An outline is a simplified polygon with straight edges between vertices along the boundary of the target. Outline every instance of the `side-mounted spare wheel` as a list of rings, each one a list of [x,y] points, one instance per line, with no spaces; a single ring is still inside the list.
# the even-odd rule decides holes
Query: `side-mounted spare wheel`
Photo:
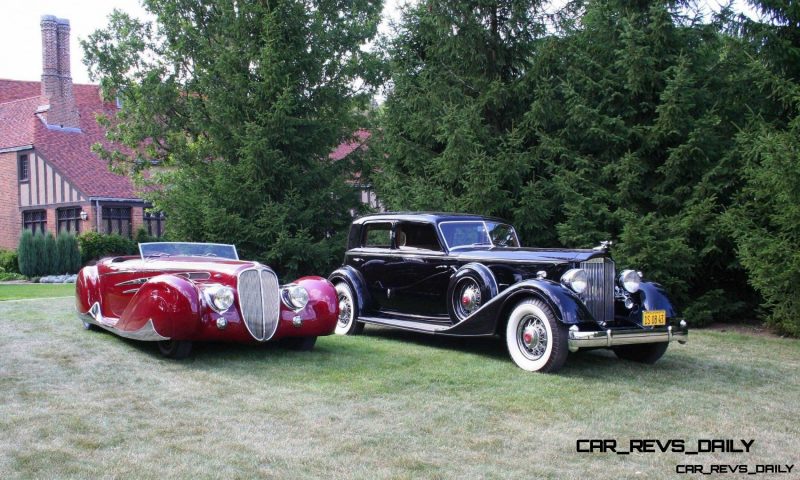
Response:
[[[184,340],[166,340],[157,342],[159,350],[164,357],[175,359],[184,359],[190,355],[192,348],[192,342]]]
[[[541,300],[529,298],[518,303],[511,311],[506,327],[505,337],[509,353],[513,361],[521,368],[528,371],[545,373],[557,371],[565,364],[568,352],[568,331],[565,325],[558,321],[549,306]]]
[[[454,324],[459,323],[475,312],[498,293],[496,281],[491,271],[486,266],[473,262],[462,267],[455,273],[450,281],[448,289],[448,312]]]
[[[339,309],[339,314],[337,324],[335,330],[335,334],[342,335],[356,335],[362,333],[364,326],[363,322],[357,322],[358,312],[358,306],[357,299],[353,291],[347,283],[343,281],[335,282],[335,288],[337,293]]]
[[[616,356],[621,359],[648,364],[653,364],[663,356],[669,346],[669,342],[660,342],[658,343],[641,344],[618,346],[612,348]]]

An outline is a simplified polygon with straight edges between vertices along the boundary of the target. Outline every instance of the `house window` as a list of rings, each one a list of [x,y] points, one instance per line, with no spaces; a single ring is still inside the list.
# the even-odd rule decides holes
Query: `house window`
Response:
[[[145,210],[143,219],[147,229],[148,235],[152,237],[162,237],[164,232],[164,225],[165,217],[163,212],[153,212]]]
[[[29,156],[26,154],[18,156],[18,174],[20,182],[25,182],[29,181],[30,168],[29,165]]]
[[[40,233],[44,234],[46,231],[46,210],[32,210],[23,212],[23,228],[31,230],[34,233]]]
[[[80,233],[81,207],[72,207],[68,208],[63,208],[57,209],[57,217],[58,233],[67,232],[72,233],[76,235]]]
[[[131,207],[102,207],[102,213],[103,223],[105,227],[105,233],[116,234],[126,237],[131,238]]]

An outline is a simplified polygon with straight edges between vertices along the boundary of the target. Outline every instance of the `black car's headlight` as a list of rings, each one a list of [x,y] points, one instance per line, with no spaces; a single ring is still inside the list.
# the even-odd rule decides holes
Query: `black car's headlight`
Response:
[[[229,309],[234,303],[234,293],[231,288],[221,285],[209,285],[204,287],[203,293],[208,304],[218,313],[223,313]]]
[[[307,304],[309,300],[309,295],[307,290],[303,287],[299,285],[295,285],[291,284],[284,287],[282,291],[282,299],[286,305],[294,310],[298,311],[304,308]]]
[[[634,270],[624,270],[619,277],[619,285],[625,289],[628,293],[633,293],[637,292],[640,288],[641,278],[640,274]]]
[[[561,283],[571,289],[576,293],[580,294],[584,292],[588,286],[588,276],[585,270],[577,268],[568,270],[561,278]]]

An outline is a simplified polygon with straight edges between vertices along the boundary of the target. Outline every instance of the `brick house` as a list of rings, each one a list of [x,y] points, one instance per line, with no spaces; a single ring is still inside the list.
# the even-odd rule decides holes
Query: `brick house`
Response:
[[[138,197],[129,178],[110,172],[106,162],[91,152],[91,145],[104,139],[102,130],[95,120],[96,112],[113,113],[117,106],[102,101],[98,85],[73,85],[70,72],[69,21],[45,15],[41,20],[43,69],[41,82],[0,80],[0,248],[16,248],[23,227],[38,231],[82,233],[91,230],[130,236],[143,226],[153,235],[160,236],[163,231],[163,217],[145,211],[145,202]]]

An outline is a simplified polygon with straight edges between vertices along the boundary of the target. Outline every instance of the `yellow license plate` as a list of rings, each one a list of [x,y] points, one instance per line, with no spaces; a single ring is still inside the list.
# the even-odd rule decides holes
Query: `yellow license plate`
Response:
[[[662,326],[666,324],[666,310],[655,310],[653,311],[647,311],[643,312],[643,326]]]

